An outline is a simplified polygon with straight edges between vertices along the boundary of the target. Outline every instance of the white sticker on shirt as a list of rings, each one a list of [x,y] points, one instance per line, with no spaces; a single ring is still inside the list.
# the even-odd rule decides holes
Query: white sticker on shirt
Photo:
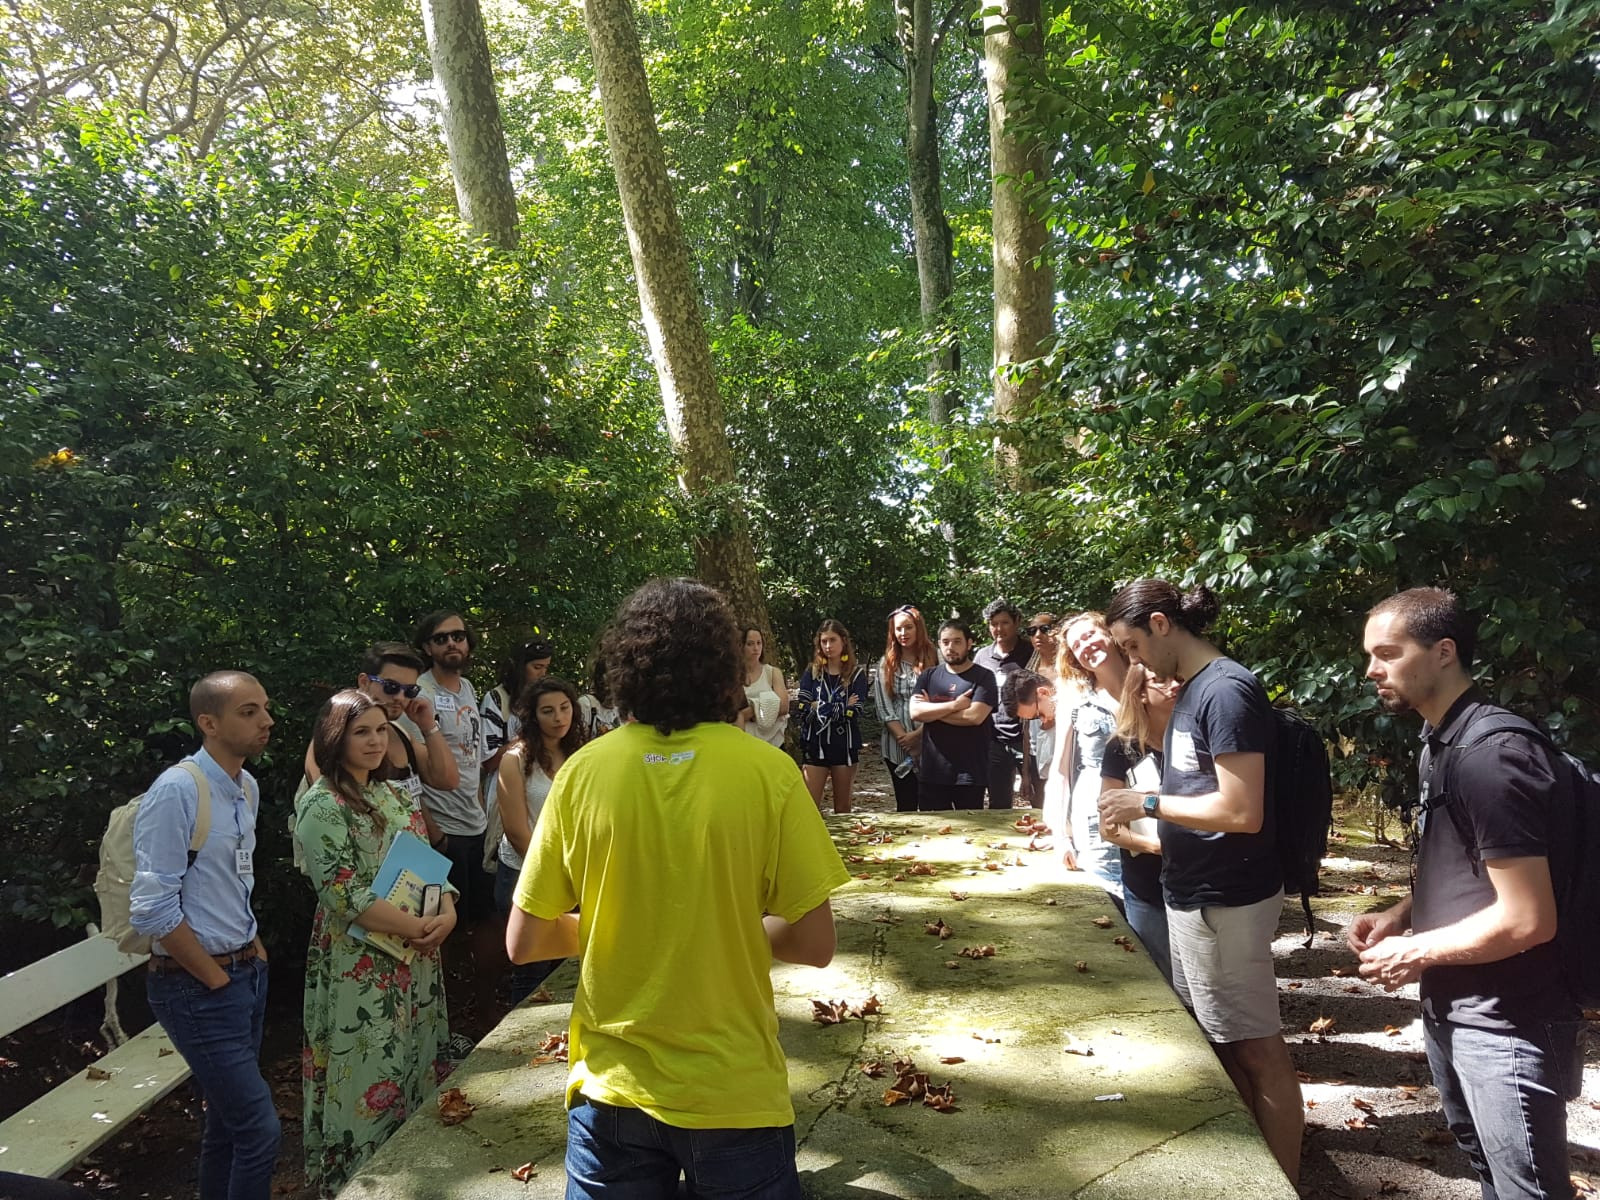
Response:
[[[240,848],[236,850],[236,870],[239,877],[253,876],[253,851],[248,849]]]
[[[1175,770],[1183,772],[1194,772],[1199,770],[1199,761],[1192,733],[1185,730],[1173,730],[1171,738],[1171,763]]]
[[[411,799],[415,808],[419,804],[423,790],[423,785],[419,776],[413,773],[402,781],[408,795]]]
[[[447,712],[454,713],[457,707],[457,701],[453,695],[441,691],[432,696],[435,713],[441,715]]]

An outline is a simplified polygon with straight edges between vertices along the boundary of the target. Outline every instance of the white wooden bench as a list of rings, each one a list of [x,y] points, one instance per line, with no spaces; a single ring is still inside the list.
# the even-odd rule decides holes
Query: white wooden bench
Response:
[[[112,940],[91,931],[91,937],[0,978],[0,1038],[100,987],[107,988],[105,1034],[113,1050],[0,1124],[0,1170],[53,1179],[111,1138],[134,1118],[189,1077],[189,1068],[157,1023],[127,1040],[116,1017],[116,982],[123,973],[144,963],[148,956],[122,953]]]

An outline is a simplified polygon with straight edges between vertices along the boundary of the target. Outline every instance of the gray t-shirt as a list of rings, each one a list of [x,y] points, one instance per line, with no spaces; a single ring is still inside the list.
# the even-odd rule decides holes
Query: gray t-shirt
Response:
[[[440,728],[456,762],[460,778],[456,790],[444,791],[423,785],[423,800],[443,834],[458,836],[472,836],[486,832],[487,819],[480,797],[480,765],[482,758],[482,722],[473,685],[464,675],[459,681],[459,689],[453,692],[442,688],[430,670],[418,679],[434,705]]]

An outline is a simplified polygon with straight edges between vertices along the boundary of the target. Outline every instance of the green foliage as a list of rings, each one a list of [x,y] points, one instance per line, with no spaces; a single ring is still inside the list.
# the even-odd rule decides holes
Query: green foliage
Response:
[[[1060,239],[1061,334],[1048,363],[1054,384],[1028,431],[1050,459],[1036,492],[1016,498],[1016,569],[1032,579],[1064,581],[1091,602],[1128,577],[1164,573],[1210,584],[1224,597],[1228,638],[1275,690],[1386,758],[1400,736],[1360,682],[1359,641],[1364,610],[1396,587],[1447,583],[1485,615],[1483,645],[1497,695],[1590,749],[1596,746],[1594,682],[1574,667],[1595,660],[1600,450],[1595,317],[1600,311],[1600,250],[1593,239],[1600,181],[1597,4],[1418,6],[1372,3],[1247,8],[1219,23],[1180,7],[1073,10],[1050,30],[1050,84],[1032,96],[1034,116],[1064,146],[1047,206]]]
[[[282,819],[315,709],[330,689],[353,681],[360,648],[377,638],[407,639],[416,616],[438,606],[460,607],[488,635],[478,660],[486,666],[532,623],[551,633],[563,668],[580,674],[591,635],[623,593],[649,574],[684,568],[654,396],[638,389],[618,359],[583,355],[582,336],[552,304],[537,243],[512,256],[490,255],[453,221],[433,217],[410,197],[369,194],[315,174],[286,173],[255,153],[188,166],[97,119],[1,184],[0,230],[11,266],[0,286],[4,386],[0,528],[6,547],[0,619],[12,696],[0,805],[22,839],[9,883],[71,880],[93,854],[108,807],[143,788],[160,763],[188,749],[184,694],[194,677],[223,665],[254,671],[272,696],[280,725],[263,773],[267,806],[263,852],[263,913],[294,912],[307,892],[282,857]]]

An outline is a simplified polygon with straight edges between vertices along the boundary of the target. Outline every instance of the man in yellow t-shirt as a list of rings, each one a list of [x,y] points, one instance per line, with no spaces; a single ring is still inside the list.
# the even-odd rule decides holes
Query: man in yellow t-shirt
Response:
[[[770,980],[772,959],[821,967],[831,961],[836,942],[828,895],[849,878],[793,763],[784,753],[729,724],[743,702],[737,625],[720,594],[692,580],[672,579],[648,582],[623,603],[605,637],[600,659],[609,694],[631,721],[576,753],[558,772],[519,877],[506,944],[513,962],[578,956],[581,968],[569,1032],[567,1196],[616,1199],[671,1194],[683,1174],[691,1192],[777,1200],[799,1197],[791,1105]]]

